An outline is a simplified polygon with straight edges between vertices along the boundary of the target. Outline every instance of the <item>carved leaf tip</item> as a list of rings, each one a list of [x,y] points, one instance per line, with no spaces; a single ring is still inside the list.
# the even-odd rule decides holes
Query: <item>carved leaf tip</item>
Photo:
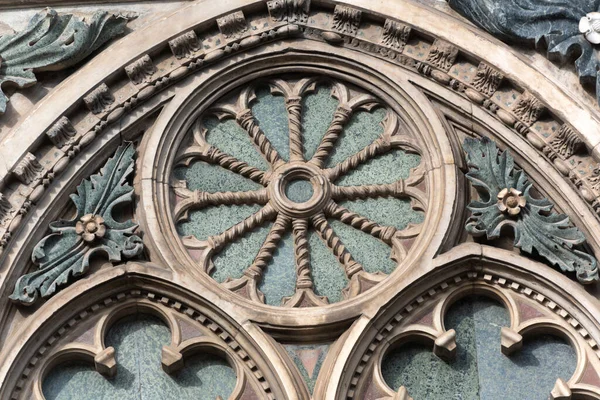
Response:
[[[64,69],[79,63],[106,42],[124,33],[127,22],[134,17],[130,14],[114,14],[104,11],[97,11],[87,18],[80,18],[71,14],[59,14],[51,8],[47,8],[33,16],[26,28],[20,32],[0,37],[0,57],[1,61],[0,78],[0,85],[9,82],[21,88],[31,86],[37,82],[35,73],[42,71],[55,71]],[[0,89],[0,114],[5,112],[8,98]]]
[[[474,236],[485,236],[488,240],[500,237],[503,226],[512,226],[515,232],[514,246],[531,255],[536,254],[544,258],[549,265],[556,266],[565,272],[575,272],[578,280],[583,283],[591,283],[599,280],[597,261],[595,257],[573,247],[585,243],[585,237],[578,228],[571,226],[568,216],[552,212],[553,204],[546,198],[533,198],[530,193],[533,186],[524,172],[515,168],[514,161],[508,150],[500,153],[495,143],[485,137],[481,139],[466,138],[463,147],[466,153],[468,170],[466,176],[478,193],[480,199],[471,201],[468,208],[472,213],[466,222],[466,230]]]
[[[113,212],[114,207],[119,204],[132,202],[134,188],[127,182],[134,169],[135,148],[131,142],[120,146],[99,172],[81,183],[71,198],[77,209],[76,217],[72,220],[59,220],[50,224],[51,234],[43,238],[33,249],[32,260],[40,269],[19,278],[10,299],[25,305],[33,305],[40,297],[45,298],[49,297],[61,288],[69,284],[76,278],[86,273],[90,263],[90,257],[96,253],[104,253],[110,263],[120,262],[125,258],[132,258],[141,254],[144,248],[142,239],[134,233],[138,226],[133,220],[119,221],[114,219]]]

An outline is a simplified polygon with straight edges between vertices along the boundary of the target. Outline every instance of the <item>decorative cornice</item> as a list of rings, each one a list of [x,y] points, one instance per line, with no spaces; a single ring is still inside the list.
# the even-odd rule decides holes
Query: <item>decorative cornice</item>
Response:
[[[136,61],[125,67],[125,71],[128,76],[133,84],[138,85],[151,82],[153,74],[157,71],[150,56],[146,54],[142,57]]]
[[[71,122],[67,117],[63,116],[45,133],[48,137],[57,148],[61,149],[72,142],[77,132],[73,126]]]
[[[125,16],[112,14],[102,11],[95,12],[89,19],[83,20],[71,14],[60,14],[49,8],[37,14],[30,20],[27,28],[20,32],[0,37],[0,85],[9,82],[22,88],[34,85],[37,81],[35,73],[45,71],[53,71],[65,69],[78,63],[84,59],[106,42],[123,33],[128,20]],[[0,89],[0,114],[5,111],[8,98]]]
[[[174,56],[178,59],[189,58],[193,56],[195,52],[201,48],[201,44],[195,32],[191,30],[169,41],[169,46]]]
[[[217,19],[217,24],[221,33],[227,38],[235,37],[240,35],[247,31],[248,27],[246,22],[245,17],[242,11],[238,11],[233,13],[229,14]]]
[[[132,219],[121,223],[113,218],[113,208],[125,203],[130,203],[133,198],[133,187],[126,181],[133,172],[135,149],[131,143],[118,148],[113,158],[109,159],[99,174],[94,175],[77,187],[78,194],[73,194],[71,198],[77,209],[77,215],[72,221],[60,220],[50,224],[51,234],[42,239],[33,250],[32,261],[39,266],[39,270],[23,276],[17,281],[11,299],[26,305],[32,305],[39,297],[48,298],[63,286],[70,284],[73,279],[82,275],[88,270],[91,256],[95,253],[104,252],[111,263],[120,262],[122,257],[131,258],[140,254],[144,248],[140,238],[132,233],[139,227]]]
[[[552,212],[553,204],[546,198],[539,199],[531,196],[530,192],[533,187],[524,172],[515,168],[513,159],[509,152],[505,150],[499,157],[497,145],[485,137],[480,140],[467,138],[463,145],[467,155],[467,162],[469,170],[466,176],[478,192],[480,200],[473,200],[467,207],[473,213],[466,222],[466,230],[474,236],[484,236],[488,239],[496,239],[501,236],[503,226],[512,226],[515,232],[514,245],[530,255],[536,253],[545,259],[548,264],[559,267],[564,272],[576,271],[579,282],[590,283],[599,280],[597,262],[594,257],[572,247],[585,242],[585,236],[575,227],[570,226],[569,218],[565,215]]]

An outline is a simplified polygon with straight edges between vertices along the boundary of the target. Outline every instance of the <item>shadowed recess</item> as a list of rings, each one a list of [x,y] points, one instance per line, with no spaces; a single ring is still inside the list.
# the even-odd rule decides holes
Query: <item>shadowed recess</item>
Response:
[[[257,100],[252,106],[252,111],[261,128],[273,146],[284,160],[289,160],[289,124],[287,110],[285,104],[284,96],[275,96],[271,94],[267,87],[260,87],[256,92]]]
[[[431,346],[409,343],[393,350],[384,357],[382,363],[382,373],[385,381],[395,391],[404,385],[415,400],[423,399],[432,400],[463,399],[502,400],[520,400],[524,399],[539,400],[547,399],[558,377],[567,381],[575,370],[577,359],[576,353],[572,347],[557,337],[544,334],[536,335],[529,340],[525,339],[523,348],[509,357],[502,354],[500,348],[500,327],[511,325],[506,309],[495,301],[483,296],[470,296],[456,302],[447,313],[444,323],[447,329],[455,329],[457,333],[457,350],[456,359],[450,362],[445,362],[433,355]]]
[[[319,86],[316,92],[308,95],[303,98],[303,108],[302,119],[304,150],[304,155],[306,160],[310,160],[318,147],[333,118],[336,109],[339,103],[336,99],[331,96],[331,88],[328,86]]]
[[[208,131],[206,140],[211,144],[223,152],[235,157],[240,160],[244,161],[253,166],[263,170],[267,170],[269,166],[259,152],[254,146],[247,132],[232,119],[220,121],[215,117],[211,118],[205,118],[203,122]]]
[[[145,400],[168,399],[215,399],[218,395],[226,399],[234,390],[237,378],[235,372],[224,359],[215,355],[203,353],[186,358],[184,368],[178,374],[170,376],[161,369],[161,352],[162,346],[171,342],[171,336],[168,328],[156,317],[145,314],[137,314],[120,320],[108,331],[105,341],[107,346],[112,346],[116,349],[117,373],[115,377],[108,379],[93,370],[93,364],[80,363],[63,364],[51,370],[43,382],[43,392],[46,400],[79,400],[96,399]]]
[[[343,161],[350,156],[358,152],[376,140],[384,131],[381,124],[386,114],[386,110],[382,108],[377,108],[371,112],[361,111],[354,113],[340,137],[335,148],[327,163],[327,167],[332,167]]]

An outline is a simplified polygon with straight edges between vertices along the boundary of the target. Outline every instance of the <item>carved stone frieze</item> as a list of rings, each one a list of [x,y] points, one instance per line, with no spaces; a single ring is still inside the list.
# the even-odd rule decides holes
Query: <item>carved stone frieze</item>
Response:
[[[177,59],[188,58],[192,56],[197,51],[201,48],[201,44],[195,32],[196,31],[191,30],[169,41],[169,46],[173,54]]]
[[[31,185],[34,181],[38,181],[42,179],[46,171],[33,154],[27,153],[21,160],[18,164],[13,171],[14,176],[22,183],[25,185]]]
[[[353,36],[357,33],[360,25],[362,14],[360,10],[350,7],[340,5],[336,5],[333,16],[332,28],[337,31],[344,34]]]
[[[529,92],[525,91],[518,98],[513,106],[512,110],[517,117],[526,124],[530,125],[537,121],[540,117],[546,110],[543,104],[533,95]]]
[[[310,0],[273,0],[267,2],[270,17],[275,21],[285,21],[289,23],[306,23],[308,18],[310,7]]]
[[[507,150],[499,156],[495,143],[486,138],[480,139],[466,139],[463,146],[466,152],[469,171],[466,175],[478,192],[480,199],[472,201],[467,208],[473,213],[466,222],[466,230],[474,236],[485,236],[488,240],[500,237],[503,226],[513,226],[515,233],[514,245],[529,254],[536,253],[545,258],[550,265],[557,266],[565,272],[576,271],[578,280],[583,283],[590,283],[599,280],[597,262],[595,257],[572,247],[585,242],[585,235],[575,227],[570,226],[569,218],[565,215],[551,212],[553,206],[547,198],[538,199],[531,195],[532,185],[523,171],[515,169],[514,161]]]
[[[94,114],[100,114],[108,110],[115,101],[114,97],[107,85],[103,83],[86,96],[83,99],[86,105],[90,111]]]
[[[563,124],[558,131],[550,143],[551,148],[564,159],[568,159],[585,148],[584,144],[579,137],[569,125]]]
[[[145,55],[139,59],[126,67],[125,66],[125,70],[130,80],[136,85],[147,83],[151,81],[156,69],[150,56]]]
[[[382,44],[391,47],[400,51],[402,51],[408,41],[410,35],[411,29],[409,26],[403,24],[390,19],[386,19],[383,29]]]
[[[37,271],[24,275],[17,281],[11,299],[26,305],[32,305],[39,297],[47,298],[76,278],[84,274],[89,267],[91,257],[94,253],[103,252],[108,256],[109,261],[113,263],[139,255],[143,249],[142,241],[138,236],[133,234],[138,225],[131,220],[122,223],[114,219],[113,208],[133,200],[133,187],[126,181],[133,172],[135,149],[131,143],[118,148],[115,154],[102,169],[100,173],[83,182],[78,188],[78,194],[70,196],[77,208],[77,214],[72,221],[61,220],[50,224],[51,233],[39,242],[33,250],[32,261],[39,267]]]
[[[217,19],[217,24],[221,33],[227,38],[235,37],[240,35],[247,31],[248,27],[245,17],[242,11],[238,11]]]
[[[450,69],[456,60],[458,54],[458,48],[457,48],[449,43],[442,40],[436,39],[431,48],[427,57],[426,61],[430,64],[445,71],[451,70]]]
[[[70,120],[65,116],[63,116],[45,133],[55,146],[60,149],[69,144],[73,141],[77,133]]]
[[[501,83],[504,77],[501,73],[492,67],[485,63],[481,62],[478,67],[477,72],[472,84],[475,89],[479,91],[486,96],[491,96],[497,90]]]

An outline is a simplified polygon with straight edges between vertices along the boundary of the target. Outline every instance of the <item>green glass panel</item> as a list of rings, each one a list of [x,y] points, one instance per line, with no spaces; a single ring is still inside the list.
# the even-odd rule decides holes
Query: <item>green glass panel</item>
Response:
[[[409,223],[417,224],[423,222],[424,214],[421,212],[413,210],[410,204],[410,200],[393,198],[382,198],[361,200],[341,202],[342,206],[371,220],[381,225],[392,226],[400,230],[405,229]]]
[[[156,317],[144,314],[137,314],[118,321],[109,331],[105,340],[107,346],[112,346],[116,349],[117,373],[114,378],[108,379],[96,372],[91,363],[77,363],[63,364],[53,368],[44,380],[42,389],[46,400],[66,400],[109,399],[132,400],[181,399],[185,400],[200,399],[215,399],[218,395],[227,398],[233,392],[237,379],[234,371],[225,360],[212,354],[200,354],[186,358],[183,370],[177,374],[170,376],[161,369],[161,346],[171,343],[171,336],[168,328]]]
[[[370,235],[336,220],[330,220],[331,225],[355,260],[362,264],[366,271],[372,273],[380,271],[389,274],[396,268],[396,263],[390,259],[391,247]]]
[[[331,167],[343,161],[350,156],[358,152],[370,144],[383,133],[383,128],[381,124],[386,114],[386,110],[382,108],[377,108],[371,112],[361,111],[354,114],[346,126],[342,134],[339,138],[336,146],[331,156],[328,161],[327,166]]]
[[[282,237],[274,254],[273,258],[266,269],[263,279],[258,288],[264,293],[266,305],[280,306],[282,302],[282,298],[293,296],[295,289],[296,280],[293,237],[289,230]]]
[[[411,169],[416,167],[420,164],[421,158],[419,155],[407,153],[401,150],[395,150],[384,154],[358,166],[358,167],[336,181],[336,185],[347,186],[359,185],[388,184],[393,183],[401,179],[408,179]]]
[[[269,167],[267,163],[253,144],[248,134],[244,129],[240,127],[238,123],[232,119],[220,121],[216,118],[207,118],[203,121],[207,130],[207,141],[214,146],[223,152],[235,157],[240,160],[244,161],[255,167],[265,170]]]
[[[331,88],[327,86],[319,86],[316,92],[308,95],[303,100],[303,112],[302,117],[303,139],[305,159],[308,160],[313,156],[325,133],[329,127],[339,103],[336,99],[331,96]]]
[[[289,123],[287,111],[285,104],[284,97],[272,95],[266,87],[262,87],[256,91],[257,100],[252,106],[252,112],[258,121],[261,128],[273,146],[284,160],[289,160]]]
[[[510,325],[508,314],[503,306],[484,296],[471,296],[458,301],[452,306],[446,315],[445,324],[447,329],[455,329],[457,333],[457,353],[454,361],[445,362],[433,355],[431,346],[426,346],[410,343],[393,350],[384,357],[382,364],[382,373],[385,381],[395,390],[404,385],[414,399],[443,400],[448,399],[519,400],[525,399],[538,400],[547,399],[557,378],[569,379],[574,371],[577,359],[575,351],[564,341],[553,336],[542,334],[531,340],[525,339],[523,349],[507,358],[500,351],[500,327]]]
[[[308,180],[297,179],[291,181],[286,185],[285,190],[286,197],[292,201],[298,203],[302,203],[308,201],[312,197],[314,192],[312,185]]]
[[[327,296],[331,304],[342,300],[342,291],[348,283],[343,268],[339,263],[337,259],[332,253],[316,232],[311,230],[309,233],[309,244],[311,253],[311,265],[316,294],[322,296]]]
[[[181,167],[174,169],[174,175],[176,179],[187,181],[188,190],[199,190],[212,193],[216,192],[235,191],[247,191],[260,189],[262,186],[240,175],[225,169],[219,166],[213,165],[203,162],[194,162],[187,168]]]

